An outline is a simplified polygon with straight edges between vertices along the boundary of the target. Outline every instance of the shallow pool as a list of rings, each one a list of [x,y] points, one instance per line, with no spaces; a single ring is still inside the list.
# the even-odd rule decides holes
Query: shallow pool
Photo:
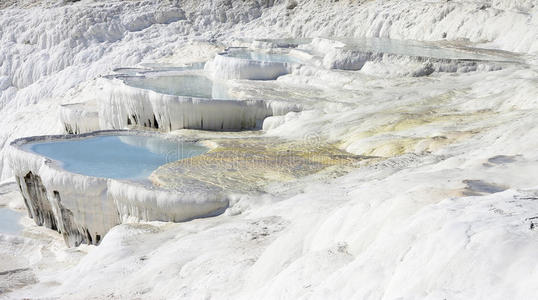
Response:
[[[284,54],[267,53],[247,50],[233,50],[225,53],[224,55],[226,56],[244,59],[259,61],[269,62],[288,63],[302,63],[302,61],[298,58],[290,55]]]
[[[22,214],[9,208],[5,208],[1,207],[0,210],[0,234],[7,234],[14,235],[19,234],[22,229],[22,225],[18,222],[22,216]]]
[[[133,87],[151,90],[160,93],[178,96],[215,99],[221,99],[228,98],[227,87],[222,83],[213,81],[205,76],[197,75],[172,75],[168,76],[136,76],[122,78],[125,84]]]
[[[189,65],[183,66],[176,66],[171,64],[167,64],[149,63],[141,64],[142,67],[120,67],[112,70],[119,75],[123,75],[132,76],[141,75],[150,73],[167,72],[176,72],[194,70],[200,70],[204,68],[205,62],[198,63],[194,63]]]
[[[431,43],[409,40],[401,40],[382,38],[363,38],[361,39],[344,39],[343,41],[348,45],[347,48],[386,53],[409,56],[414,56],[431,57],[441,59],[465,59],[488,60],[504,60],[503,58],[496,56],[489,55],[485,53],[476,52],[480,49],[470,49],[442,48]]]
[[[121,179],[140,179],[147,178],[155,169],[164,164],[182,159],[191,157],[205,153],[208,149],[195,143],[170,140],[156,137],[129,135],[117,135],[113,136],[101,136],[25,144],[24,148],[60,162],[64,169],[71,172],[90,176]]]

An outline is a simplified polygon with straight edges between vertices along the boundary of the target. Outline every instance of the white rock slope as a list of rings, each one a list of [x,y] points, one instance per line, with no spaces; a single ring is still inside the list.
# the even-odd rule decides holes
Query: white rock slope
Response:
[[[113,227],[99,245],[69,249],[34,238],[35,228],[27,226],[25,237],[0,236],[1,256],[0,265],[0,283],[19,273],[31,278],[1,295],[7,298],[56,298],[182,299],[205,298],[228,299],[533,299],[538,292],[536,222],[538,197],[538,129],[536,125],[538,106],[538,6],[535,0],[495,0],[325,1],[319,0],[271,1],[102,1],[84,0],[73,3],[23,0],[0,3],[0,166],[2,179],[13,180],[14,171],[7,164],[8,143],[19,137],[64,132],[59,119],[59,104],[75,103],[87,81],[121,66],[135,66],[141,62],[171,61],[179,63],[194,56],[208,58],[212,47],[196,46],[201,40],[223,43],[239,38],[326,37],[378,37],[435,41],[442,45],[471,46],[517,52],[506,55],[519,57],[522,64],[509,64],[493,72],[434,73],[420,77],[407,76],[417,67],[402,60],[397,67],[389,60],[363,66],[360,71],[334,70],[310,66],[298,69],[272,83],[235,83],[237,87],[249,87],[249,94],[270,93],[279,98],[298,98],[316,103],[310,109],[267,118],[264,135],[315,143],[322,138],[350,152],[381,157],[378,162],[353,169],[337,169],[293,182],[267,186],[267,194],[251,196],[234,195],[224,215],[177,224],[162,222],[128,223]],[[43,173],[42,182],[52,194],[54,187],[71,183],[32,159],[21,158],[20,165]],[[79,200],[61,195],[61,200],[74,205]],[[81,182],[76,186],[96,193]]]

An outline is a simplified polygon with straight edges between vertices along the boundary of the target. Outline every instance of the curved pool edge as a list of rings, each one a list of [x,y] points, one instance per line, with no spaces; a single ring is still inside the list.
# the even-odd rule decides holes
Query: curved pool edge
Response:
[[[234,131],[261,128],[261,124],[265,118],[276,115],[281,115],[293,111],[301,111],[302,109],[299,104],[267,99],[218,99],[173,95],[161,93],[148,89],[130,86],[119,79],[103,79],[103,94],[99,101],[99,127],[105,129],[119,129],[131,126],[137,126],[154,129],[165,132],[181,129],[197,129],[219,131]]]
[[[227,55],[230,51],[217,53],[213,59],[206,63],[204,70],[214,78],[217,78],[225,80],[235,79],[250,80],[274,80],[281,76],[291,73],[294,66],[299,65],[298,63],[288,62],[264,61],[252,59],[231,56]]]
[[[68,246],[76,246],[82,243],[91,244],[98,244],[109,230],[116,225],[127,222],[150,221],[165,221],[178,222],[211,215],[222,211],[228,207],[228,198],[220,189],[212,188],[201,190],[189,190],[175,191],[145,183],[129,180],[94,177],[70,172],[61,168],[59,162],[22,148],[25,144],[38,141],[47,141],[71,139],[81,139],[94,136],[127,135],[164,136],[158,133],[120,130],[106,130],[77,135],[56,135],[27,137],[14,140],[9,146],[8,157],[30,218],[34,219],[35,223],[57,231],[62,234]],[[168,138],[187,141],[180,136],[166,136]]]

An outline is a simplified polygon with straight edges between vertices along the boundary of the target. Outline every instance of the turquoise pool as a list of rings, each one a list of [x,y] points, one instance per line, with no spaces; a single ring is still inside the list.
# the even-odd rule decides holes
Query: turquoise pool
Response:
[[[28,143],[23,148],[60,162],[64,169],[71,172],[90,176],[120,179],[140,179],[147,178],[155,169],[164,164],[182,159],[191,157],[205,153],[208,149],[195,143],[171,140],[150,136],[124,135],[116,135],[112,136],[99,136],[42,142]]]

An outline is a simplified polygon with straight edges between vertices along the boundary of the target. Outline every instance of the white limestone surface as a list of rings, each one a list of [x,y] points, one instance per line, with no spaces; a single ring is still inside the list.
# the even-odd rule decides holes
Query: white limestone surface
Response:
[[[538,294],[536,249],[537,173],[538,43],[538,7],[535,0],[485,0],[334,1],[316,0],[274,1],[157,1],[82,0],[77,2],[46,0],[0,1],[0,179],[14,181],[6,159],[10,141],[22,137],[65,132],[59,118],[59,105],[70,102],[79,85],[120,66],[137,66],[141,63],[170,59],[175,63],[211,57],[216,51],[195,43],[226,44],[238,39],[322,37],[374,38],[426,41],[455,46],[486,48],[521,56],[522,63],[490,72],[437,72],[421,77],[408,76],[421,67],[412,62],[365,64],[359,72],[319,68],[315,65],[295,70],[272,83],[261,82],[262,89],[283,98],[297,98],[318,103],[310,109],[267,118],[264,135],[312,143],[326,140],[350,152],[384,157],[378,164],[357,168],[343,177],[338,171],[268,187],[269,194],[250,196],[234,195],[225,214],[178,224],[166,222],[126,223],[113,227],[99,245],[68,248],[58,241],[59,235],[35,227],[24,217],[25,237],[0,237],[0,286],[6,299],[36,298],[83,299],[191,299],[196,298],[249,299],[533,299]],[[250,86],[248,93],[255,96],[257,88]]]
[[[90,132],[99,130],[99,115],[97,109],[97,105],[96,101],[87,101],[89,102],[68,104],[61,105],[60,110],[60,120],[63,124],[65,128],[66,133],[77,134]]]
[[[157,92],[149,89],[129,86],[119,79],[102,79],[102,92],[99,96],[99,120],[101,129],[122,129],[129,125],[135,125],[153,128],[163,131],[169,131],[181,129],[230,130],[250,129],[259,127],[263,120],[269,116],[285,114],[290,111],[295,111],[299,108],[297,104],[278,101],[249,99],[244,100],[223,98],[217,96],[222,92],[214,89],[218,86],[213,84],[213,89],[207,97],[174,95]]]
[[[216,55],[213,60],[208,62],[205,67],[205,71],[214,78],[225,79],[237,79],[260,80],[273,80],[283,75],[290,73],[293,66],[291,62],[283,62],[258,60],[250,58],[236,57],[231,56],[229,52],[221,52]]]

